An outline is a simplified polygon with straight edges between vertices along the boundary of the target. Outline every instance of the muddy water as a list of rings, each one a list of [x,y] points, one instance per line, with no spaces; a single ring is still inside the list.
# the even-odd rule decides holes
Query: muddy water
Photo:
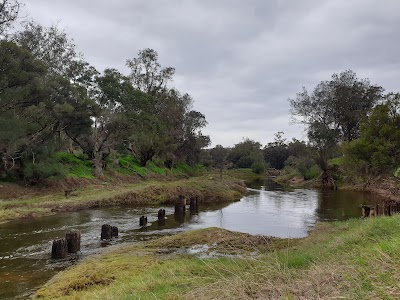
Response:
[[[172,207],[165,207],[167,216],[165,223],[158,223],[157,218],[158,207],[124,207],[95,209],[55,215],[36,219],[12,222],[0,225],[0,299],[26,298],[37,288],[59,271],[87,256],[101,252],[107,247],[120,245],[126,243],[151,239],[159,236],[172,234],[192,229],[215,226],[237,231],[280,237],[304,237],[317,221],[341,220],[361,216],[360,204],[371,204],[382,200],[371,195],[357,192],[301,189],[287,189],[270,181],[266,180],[249,183],[249,195],[234,203],[200,206],[198,212],[191,213],[187,212],[184,218],[175,218]],[[80,230],[82,235],[81,250],[80,254],[61,261],[50,260],[51,240],[62,238],[68,229]],[[110,243],[99,241],[101,225],[106,223],[119,227],[120,236]],[[148,215],[149,225],[145,228],[139,228],[140,215]]]

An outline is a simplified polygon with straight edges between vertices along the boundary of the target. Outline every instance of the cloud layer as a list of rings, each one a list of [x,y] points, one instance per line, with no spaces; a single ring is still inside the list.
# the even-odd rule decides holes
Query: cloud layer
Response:
[[[303,85],[310,90],[320,81],[329,79],[333,73],[351,69],[361,78],[369,77],[372,83],[381,85],[388,91],[399,91],[400,63],[398,56],[400,52],[400,0],[328,0],[324,1],[310,0],[297,1],[281,0],[262,1],[258,0],[243,1],[239,0],[155,0],[139,1],[117,0],[113,1],[97,0],[25,0],[25,9],[31,18],[45,26],[57,24],[69,34],[89,62],[101,70],[107,67],[114,67],[126,73],[125,60],[134,57],[140,49],[149,48],[157,50],[162,66],[174,66],[177,71],[173,86],[192,95],[195,101],[194,108],[205,114],[209,124],[203,132],[211,136],[213,144],[232,145],[247,137],[265,144],[273,140],[273,133],[284,130],[286,138],[304,138],[305,134],[300,125],[290,125],[290,108],[287,99],[295,96]]]

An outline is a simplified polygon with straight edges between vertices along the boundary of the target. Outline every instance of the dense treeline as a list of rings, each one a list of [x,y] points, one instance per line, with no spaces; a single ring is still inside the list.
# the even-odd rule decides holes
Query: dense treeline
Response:
[[[134,171],[151,163],[160,167],[171,168],[183,163],[193,166],[198,163],[219,169],[221,176],[224,168],[250,168],[257,173],[263,173],[267,168],[283,170],[282,174],[288,178],[299,176],[306,180],[320,177],[324,185],[335,186],[335,180],[340,179],[340,170],[349,179],[361,180],[369,176],[399,174],[400,124],[399,108],[400,94],[389,93],[385,95],[382,87],[371,84],[368,79],[359,79],[351,69],[332,76],[330,80],[322,81],[310,92],[304,88],[293,99],[289,99],[294,119],[305,125],[309,142],[295,140],[287,141],[283,136],[283,132],[277,132],[274,141],[262,147],[259,142],[246,139],[230,148],[219,145],[211,149],[203,149],[211,143],[209,137],[202,134],[201,130],[207,124],[204,114],[191,109],[193,101],[190,95],[182,93],[171,87],[175,69],[171,67],[161,67],[156,50],[148,49],[141,50],[136,57],[125,60],[130,73],[125,75],[113,67],[100,72],[88,63],[69,38],[55,26],[47,28],[31,21],[23,23],[20,30],[11,34],[5,34],[17,19],[20,3],[14,0],[1,0],[0,5],[0,32],[3,36],[0,45],[0,179],[25,180],[34,184],[48,177],[65,175],[62,163],[80,163],[82,168],[89,168],[95,177],[102,177],[105,170],[123,166]]]
[[[262,172],[266,166],[283,171],[283,177],[289,178],[300,176],[305,180],[320,177],[325,186],[336,187],[336,180],[341,180],[345,177],[347,181],[362,181],[370,177],[399,175],[400,159],[400,93],[390,93],[385,95],[382,87],[371,84],[368,79],[359,79],[351,69],[337,74],[333,74],[331,80],[320,82],[310,94],[305,88],[293,99],[289,99],[291,104],[293,117],[306,126],[308,138],[308,143],[294,139],[288,143],[283,137],[283,132],[278,132],[275,136],[275,141],[262,148],[260,143],[248,139],[226,150],[225,165],[238,168],[251,167],[256,172]]]
[[[47,28],[33,22],[25,22],[21,30],[10,35],[0,41],[0,177],[36,183],[50,176],[63,175],[63,166],[55,154],[59,152],[70,152],[90,162],[95,176],[101,177],[110,163],[118,164],[120,158],[130,157],[144,167],[151,159],[170,168],[182,162],[192,165],[198,163],[201,149],[210,143],[209,137],[202,134],[201,130],[207,123],[204,115],[192,109],[193,100],[190,95],[184,94],[169,86],[173,79],[175,71],[173,67],[162,68],[159,62],[157,52],[151,49],[145,49],[139,52],[137,57],[127,60],[126,64],[131,71],[127,76],[115,69],[110,68],[100,72],[84,60],[83,56],[77,52],[73,43],[64,33],[54,26]]]

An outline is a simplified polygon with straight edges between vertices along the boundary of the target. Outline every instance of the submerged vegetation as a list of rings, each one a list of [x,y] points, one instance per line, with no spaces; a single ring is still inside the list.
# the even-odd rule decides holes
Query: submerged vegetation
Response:
[[[100,256],[89,258],[80,264],[60,273],[36,293],[36,298],[43,299],[231,299],[234,294],[235,299],[316,299],[320,298],[367,299],[397,299],[400,295],[398,276],[400,245],[400,216],[386,217],[319,224],[306,239],[294,240],[281,240],[230,232],[222,229],[212,228],[188,232],[140,244],[122,247]],[[189,249],[203,249],[199,254],[190,254]],[[210,247],[203,247],[206,243]]]

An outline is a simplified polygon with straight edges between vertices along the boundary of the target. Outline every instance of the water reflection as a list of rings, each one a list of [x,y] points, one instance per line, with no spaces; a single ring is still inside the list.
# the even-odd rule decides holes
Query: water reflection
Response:
[[[122,207],[87,210],[28,220],[23,220],[0,225],[0,299],[26,298],[30,291],[46,281],[58,271],[74,263],[80,257],[102,252],[105,247],[131,242],[146,240],[187,230],[215,226],[232,230],[250,233],[281,237],[304,237],[317,221],[338,220],[361,216],[361,204],[372,204],[382,200],[369,194],[349,191],[316,190],[308,189],[293,189],[279,185],[269,180],[258,180],[248,184],[249,194],[236,203],[208,204],[201,204],[182,215],[174,215],[174,207],[165,207],[167,219],[159,221],[157,217],[158,207]],[[51,241],[63,237],[67,229],[80,230],[82,238],[80,255],[59,261],[50,260]],[[119,237],[109,242],[100,242],[100,226],[106,223],[119,227]],[[139,218],[143,215],[148,216],[148,226],[144,228],[139,227]]]

